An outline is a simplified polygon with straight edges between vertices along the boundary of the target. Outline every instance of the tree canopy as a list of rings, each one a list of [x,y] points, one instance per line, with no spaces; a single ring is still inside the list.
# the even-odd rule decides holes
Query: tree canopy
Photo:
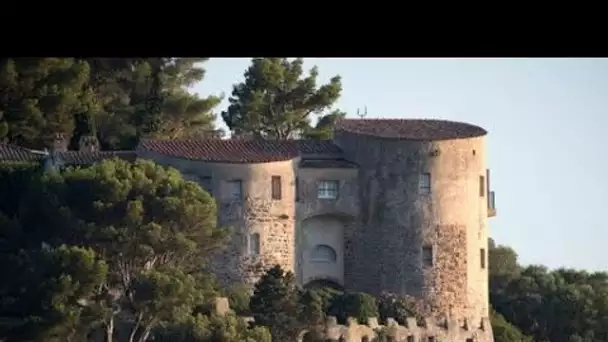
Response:
[[[101,334],[107,342],[118,336],[115,328],[122,324],[122,332],[127,331],[128,341],[145,341],[157,327],[189,320],[197,307],[218,294],[214,279],[201,271],[212,252],[224,245],[228,230],[217,227],[215,203],[209,194],[194,182],[185,181],[177,170],[164,168],[148,161],[128,162],[116,159],[84,168],[70,168],[60,173],[42,174],[36,185],[30,187],[24,208],[10,235],[10,240],[4,243],[3,264],[14,270],[16,277],[0,284],[0,291],[5,299],[0,306],[0,317],[9,341],[46,340],[52,339],[81,341],[82,335]],[[24,307],[29,307],[29,316],[21,317]],[[68,335],[67,331],[79,331],[79,335]]]
[[[306,133],[312,134],[311,117],[321,115],[337,101],[342,91],[341,76],[335,76],[330,79],[329,83],[317,86],[318,67],[314,67],[304,76],[303,59],[299,58],[292,60],[285,58],[253,58],[250,67],[244,72],[244,81],[233,86],[232,94],[229,98],[230,104],[227,110],[222,112],[222,118],[231,131],[237,135],[247,135],[261,138],[282,140],[296,138]],[[333,112],[318,129],[323,130],[338,114]]]
[[[140,138],[146,136],[166,138],[192,138],[204,136],[207,132],[214,129],[215,116],[211,111],[222,101],[219,96],[200,98],[186,90],[192,85],[203,80],[205,71],[201,66],[207,59],[201,58],[0,58],[0,138],[23,146],[42,149],[49,146],[55,134],[60,133],[71,139],[74,148],[80,136],[94,133],[99,136],[103,149],[132,149]]]

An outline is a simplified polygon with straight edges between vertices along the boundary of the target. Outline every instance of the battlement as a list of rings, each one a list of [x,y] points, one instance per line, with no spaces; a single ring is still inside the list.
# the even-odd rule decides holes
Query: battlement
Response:
[[[385,325],[380,325],[377,318],[368,318],[366,324],[361,324],[354,318],[349,318],[346,325],[339,325],[335,317],[328,317],[325,328],[327,338],[338,341],[355,342],[372,341],[380,335],[386,336],[386,341],[402,342],[489,342],[493,341],[492,331],[489,320],[485,318],[478,322],[466,319],[460,321],[456,319],[441,321],[437,321],[432,318],[425,318],[422,322],[418,322],[416,318],[407,318],[405,325],[401,325],[389,317]],[[306,332],[302,333],[303,338]]]
[[[376,317],[368,318],[366,324],[361,324],[354,318],[348,318],[345,325],[338,324],[336,317],[327,317],[324,329],[327,339],[334,341],[349,342],[371,342],[379,336],[386,336],[384,340],[379,339],[380,342],[494,342],[491,326],[488,317],[476,321],[472,319],[453,319],[437,320],[433,318],[426,318],[420,321],[413,317],[407,318],[402,326],[394,318],[387,318],[386,324],[381,325]],[[215,311],[220,314],[224,314],[230,311],[227,298],[216,298]],[[305,341],[306,330],[300,334],[299,342]],[[247,321],[252,322],[252,317],[242,317]]]

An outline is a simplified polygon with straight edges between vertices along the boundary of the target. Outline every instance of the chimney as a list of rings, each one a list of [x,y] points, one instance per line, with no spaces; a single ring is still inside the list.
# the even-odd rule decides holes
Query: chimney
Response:
[[[99,141],[95,135],[84,135],[80,137],[79,142],[79,151],[84,152],[96,152],[100,150],[100,145]]]
[[[52,153],[53,152],[64,152],[68,150],[69,141],[63,133],[56,133],[54,136],[51,148]]]

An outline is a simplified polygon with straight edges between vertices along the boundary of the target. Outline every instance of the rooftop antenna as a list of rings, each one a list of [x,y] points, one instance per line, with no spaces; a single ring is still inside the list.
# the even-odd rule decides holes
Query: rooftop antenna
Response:
[[[367,116],[367,106],[364,107],[364,111],[362,114],[359,109],[357,109],[357,113],[356,115],[360,117],[362,119]]]

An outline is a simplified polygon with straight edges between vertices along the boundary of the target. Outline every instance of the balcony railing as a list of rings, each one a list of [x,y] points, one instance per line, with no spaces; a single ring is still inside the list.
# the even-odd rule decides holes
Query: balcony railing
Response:
[[[495,197],[495,192],[493,191],[489,191],[488,194],[488,217],[492,217],[496,216]]]

